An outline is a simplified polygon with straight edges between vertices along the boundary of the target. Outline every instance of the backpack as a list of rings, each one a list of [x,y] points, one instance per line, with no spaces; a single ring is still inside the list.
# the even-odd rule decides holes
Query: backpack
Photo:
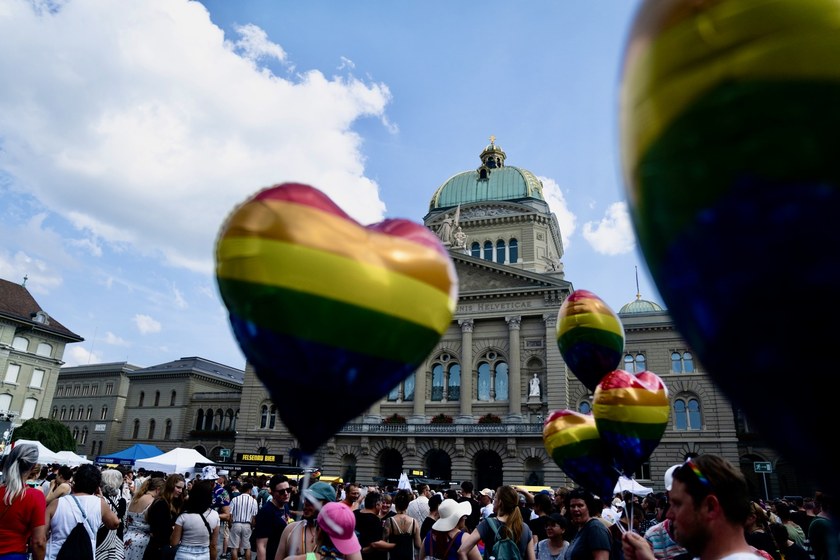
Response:
[[[55,560],[93,560],[94,553],[89,532],[86,527],[87,516],[78,501],[76,497],[71,495],[83,517],[83,521],[79,521],[76,525],[70,532],[56,555]]]
[[[494,542],[491,550],[489,551],[485,547],[485,560],[495,558],[495,560],[522,560],[522,555],[518,545],[510,537],[510,533],[509,528],[505,527],[503,536],[500,530],[501,522],[493,518],[487,518],[488,523],[494,534]]]

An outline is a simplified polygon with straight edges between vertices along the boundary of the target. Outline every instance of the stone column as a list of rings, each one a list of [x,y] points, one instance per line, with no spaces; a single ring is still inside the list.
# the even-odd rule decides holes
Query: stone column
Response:
[[[472,336],[474,323],[473,319],[461,319],[459,322],[462,332],[461,373],[460,417],[471,419],[472,415],[473,383],[473,358],[472,349],[473,345]]]
[[[424,362],[416,369],[414,374],[415,378],[415,386],[413,408],[413,415],[419,420],[424,420],[425,416],[426,386],[426,381],[429,374],[427,362]]]
[[[521,370],[520,338],[521,316],[507,316],[505,319],[509,328],[509,343],[510,347],[509,364],[509,414],[512,418],[521,417],[521,401],[522,397]]]

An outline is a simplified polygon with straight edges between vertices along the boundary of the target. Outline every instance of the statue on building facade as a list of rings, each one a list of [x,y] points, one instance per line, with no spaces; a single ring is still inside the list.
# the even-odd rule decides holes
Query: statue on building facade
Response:
[[[540,382],[537,374],[535,373],[533,377],[529,382],[529,397],[540,397],[541,393],[540,388]]]

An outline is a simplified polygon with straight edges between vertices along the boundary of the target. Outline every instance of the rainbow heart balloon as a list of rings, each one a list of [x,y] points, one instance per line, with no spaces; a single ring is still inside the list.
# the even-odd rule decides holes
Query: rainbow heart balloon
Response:
[[[840,229],[835,225],[840,211],[840,113],[837,102],[840,97],[840,4],[834,0],[727,0],[711,2],[646,0],[637,13],[625,53],[620,106],[622,160],[631,216],[646,262],[676,325],[728,399],[750,418],[750,423],[810,480],[816,480],[823,491],[840,494],[834,454],[814,425],[833,425],[840,380],[826,360],[837,345],[837,332],[830,326],[840,315],[840,257]],[[808,414],[788,413],[791,403],[808,408]]]
[[[543,440],[546,451],[560,468],[576,483],[601,497],[608,497],[612,496],[620,474],[615,468],[612,458],[608,454],[601,440],[593,417],[570,410],[560,410],[552,413],[544,423]]]
[[[311,454],[348,421],[362,413],[417,368],[449,327],[457,300],[457,277],[450,257],[431,230],[410,221],[391,219],[365,227],[353,220],[321,192],[311,186],[288,183],[263,190],[238,207],[223,225],[216,247],[216,276],[221,296],[228,309],[232,329],[246,357],[276,403],[281,419],[298,441],[303,452]]]
[[[585,290],[576,290],[564,301],[559,310],[556,330],[558,347],[566,363],[572,372],[590,391],[594,391],[603,376],[617,368],[621,361],[625,342],[624,330],[619,318],[603,300],[593,293]]]
[[[639,467],[648,459],[659,444],[668,424],[670,405],[667,388],[660,377],[649,371],[633,374],[623,370],[616,370],[604,376],[595,391],[593,402],[593,416],[601,439],[620,470],[628,477],[632,477]]]

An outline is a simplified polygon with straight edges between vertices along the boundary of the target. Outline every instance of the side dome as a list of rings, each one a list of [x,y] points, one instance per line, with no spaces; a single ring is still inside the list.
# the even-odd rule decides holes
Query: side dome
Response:
[[[642,299],[638,294],[636,300],[626,304],[619,309],[619,314],[649,313],[654,312],[660,312],[665,310],[660,305],[652,301]]]
[[[526,169],[505,165],[506,154],[495,142],[495,138],[491,136],[491,143],[480,153],[481,165],[474,171],[461,172],[451,177],[436,190],[430,202],[429,210],[454,207],[459,205],[485,201],[513,201],[527,199],[545,200],[543,194],[543,185],[535,175]]]

